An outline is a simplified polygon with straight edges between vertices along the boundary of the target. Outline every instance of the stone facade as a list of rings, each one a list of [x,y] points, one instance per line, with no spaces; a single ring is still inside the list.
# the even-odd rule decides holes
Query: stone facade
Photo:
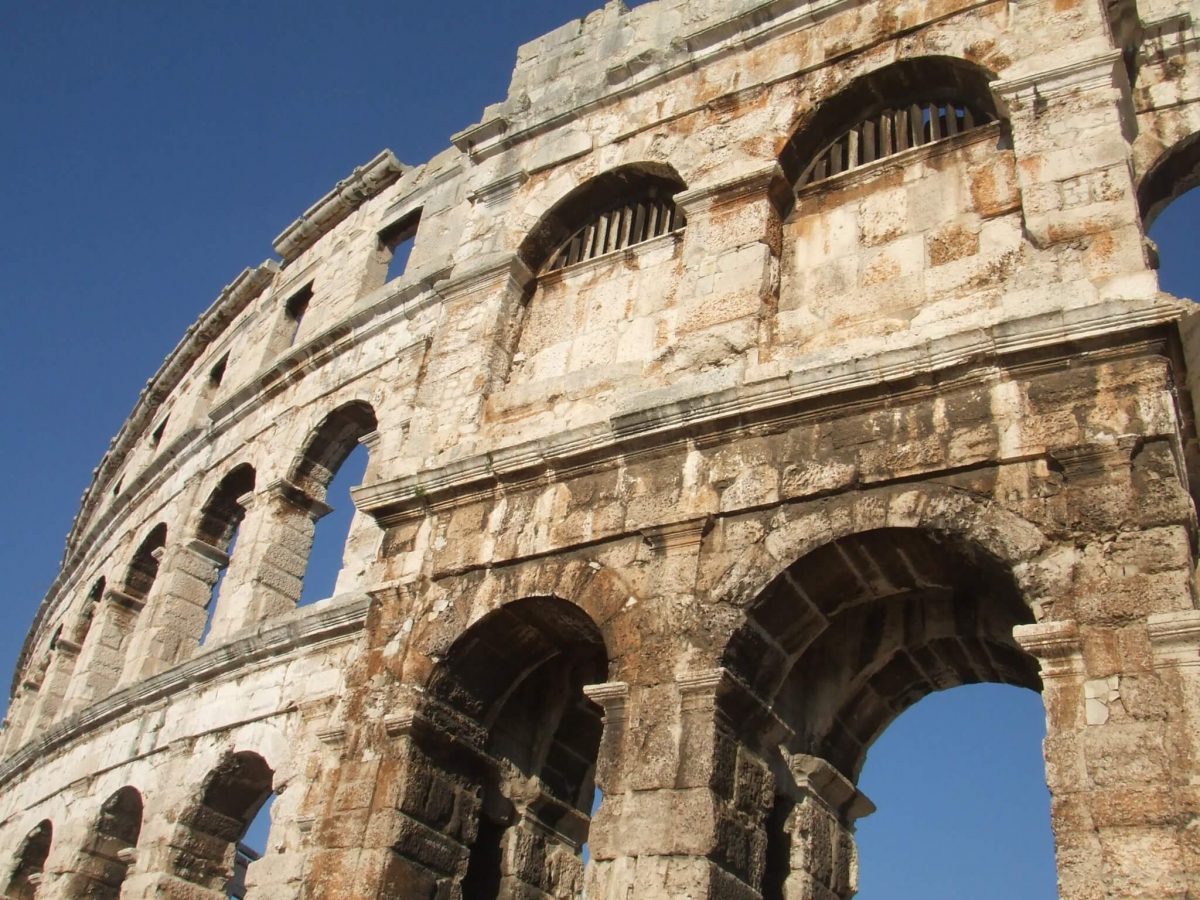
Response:
[[[37,614],[20,663],[0,761],[0,885],[12,897],[221,898],[233,872],[235,843],[266,796],[276,794],[268,851],[245,872],[251,898],[671,898],[835,900],[856,891],[855,820],[872,808],[855,784],[867,748],[898,714],[930,692],[981,680],[1041,690],[1048,716],[1045,755],[1062,898],[1200,897],[1200,619],[1196,589],[1195,315],[1190,304],[1159,292],[1146,222],[1200,177],[1200,6],[1193,0],[660,0],[629,10],[616,1],[521,48],[508,95],[431,162],[409,168],[385,151],[341,182],[276,240],[278,259],[247,270],[216,299],[156,374],[100,466],[72,529],[62,571]],[[334,597],[298,606],[305,568],[332,474],[360,443],[370,456]],[[405,272],[387,274],[396,243],[414,237]]]

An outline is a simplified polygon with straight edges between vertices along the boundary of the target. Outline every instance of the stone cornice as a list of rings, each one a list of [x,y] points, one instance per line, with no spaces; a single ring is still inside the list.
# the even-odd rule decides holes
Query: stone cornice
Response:
[[[406,168],[389,149],[385,149],[367,163],[357,168],[293,222],[273,241],[273,247],[286,264],[294,260],[366,201],[376,196],[392,184],[405,172]]]
[[[1200,668],[1200,610],[1193,609],[1175,612],[1161,613],[1150,616],[1147,623],[1154,663],[1157,668],[1168,668],[1179,667]]]
[[[1082,677],[1084,670],[1081,637],[1075,620],[1062,620],[1015,626],[1013,633],[1014,638],[1019,645],[1038,660],[1043,680]]]
[[[644,447],[662,447],[715,431],[744,428],[747,422],[796,416],[798,410],[841,402],[847,394],[886,394],[899,382],[967,366],[1001,365],[1009,356],[1066,345],[1075,348],[1086,338],[1110,340],[1121,333],[1175,321],[1180,314],[1176,304],[1154,302],[1136,307],[1117,302],[1066,312],[1029,317],[964,334],[953,335],[910,348],[834,364],[822,359],[806,360],[784,375],[699,396],[671,397],[656,403],[654,392],[630,403],[637,411],[547,437],[505,447],[400,478],[361,486],[351,491],[357,507],[387,527],[469,499],[488,497],[503,486],[538,479],[550,472],[560,476],[578,466],[617,460]]]
[[[349,639],[361,630],[372,602],[368,595],[355,595],[261,624],[252,634],[217,646],[171,669],[115,693],[44,731],[38,740],[26,744],[0,764],[0,787],[57,751],[97,730],[103,725],[134,712],[139,708],[212,681],[262,660],[276,659],[298,649]]]
[[[1074,61],[1064,66],[991,82],[991,88],[999,95],[1011,104],[1025,99],[1050,98],[1082,89],[1117,84],[1114,80],[1123,69],[1123,57],[1118,49],[1096,57]]]

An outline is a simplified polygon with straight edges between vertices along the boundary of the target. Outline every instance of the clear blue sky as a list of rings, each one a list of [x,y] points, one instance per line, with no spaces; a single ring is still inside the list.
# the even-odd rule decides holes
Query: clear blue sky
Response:
[[[193,320],[242,269],[271,255],[270,240],[335,182],[386,146],[407,162],[420,163],[448,145],[449,135],[478,120],[484,105],[503,99],[517,45],[590,10],[602,0],[523,0],[517,2],[401,3],[204,2],[10,3],[0,5],[0,105],[6,136],[0,143],[0,234],[4,315],[0,338],[2,505],[7,517],[0,562],[6,577],[0,668],[7,678],[37,604],[56,573],[67,530],[93,469],[146,381]],[[983,687],[953,691],[924,701],[888,731],[869,757],[862,784],[881,810],[862,824],[863,896],[874,900],[1054,897],[1046,789],[1040,779],[1040,698],[1014,689]],[[1197,203],[1182,203],[1169,210],[1157,229],[1172,290],[1193,294]]]

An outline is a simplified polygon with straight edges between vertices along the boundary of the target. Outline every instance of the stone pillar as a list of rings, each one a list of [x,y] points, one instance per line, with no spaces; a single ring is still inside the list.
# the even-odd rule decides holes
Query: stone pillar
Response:
[[[765,822],[775,784],[766,763],[743,746],[729,713],[731,707],[758,706],[723,668],[687,675],[672,686],[633,687],[609,700],[605,710],[615,706],[622,728],[611,737],[605,732],[600,769],[605,795],[591,832],[592,863],[587,879],[588,898],[668,898],[757,900],[766,856]],[[624,746],[637,747],[637,753],[620,752]],[[619,742],[614,759],[611,742]]]
[[[230,563],[224,551],[196,538],[168,546],[160,563],[159,573],[146,604],[148,608],[133,636],[120,680],[121,685],[133,684],[163,671],[194,654],[204,629],[213,587],[221,570]]]
[[[115,588],[109,588],[99,604],[86,640],[81,650],[65,699],[66,708],[72,712],[85,707],[111,693],[116,688],[121,675],[137,620],[145,605],[143,601]]]
[[[786,802],[786,808],[777,808],[771,826],[780,830],[768,836],[768,841],[776,840],[781,842],[779,863],[788,866],[781,895],[791,900],[848,900],[855,895],[858,885],[858,862],[854,831],[856,820],[875,811],[874,804],[827,760],[803,754],[793,754],[788,761],[792,784],[782,785],[776,804]]]
[[[526,294],[535,277],[520,258],[513,254],[436,286],[447,307],[443,320],[455,322],[455,328],[439,329],[429,349],[425,373],[413,402],[413,414],[407,455],[420,459],[457,445],[466,433],[476,430],[485,399],[506,381],[517,342]]]
[[[1136,127],[1129,83],[1121,51],[1107,47],[1101,50],[1094,41],[1069,52],[1094,55],[1073,59],[1056,56],[1049,70],[992,84],[1008,109],[1021,191],[1025,234],[1038,250],[1068,244],[1081,251],[1083,268],[1094,282],[1104,282],[1114,277],[1141,273],[1140,283],[1125,283],[1120,290],[1151,297],[1157,289],[1154,273],[1148,269],[1132,175],[1132,140]],[[1103,35],[1103,25],[1094,34]]]
[[[312,829],[312,850],[305,891],[312,900],[365,900],[401,897],[449,897],[466,872],[470,847],[477,839],[482,799],[481,748],[487,740],[483,731],[438,706],[432,720],[410,708],[385,720],[386,752],[349,758],[341,744],[345,732],[332,728],[325,738],[342,754],[337,764],[330,766]]]
[[[303,581],[311,552],[317,521],[332,510],[327,504],[310,496],[299,487],[284,478],[265,487],[247,506],[248,512],[239,541],[237,571],[230,574],[236,599],[220,612],[220,621],[214,624],[214,637],[220,639],[240,630],[294,610],[302,592]]]
[[[1188,825],[1200,811],[1200,792],[1195,785],[1200,669],[1200,613],[1190,611],[1154,616],[1140,627],[1141,637],[1097,634],[1071,620],[1018,626],[1013,636],[1041,664],[1047,720],[1045,753],[1059,874],[1059,889],[1062,900],[1096,900],[1119,897],[1185,898],[1197,882],[1197,840]],[[1152,647],[1155,670],[1143,666]]]
[[[772,347],[780,290],[780,257],[782,241],[780,207],[790,200],[790,189],[780,166],[774,161],[713,184],[699,186],[676,195],[675,202],[687,217],[685,273],[679,296],[687,298],[681,305],[678,317],[679,339],[685,344],[691,339],[718,330],[723,341],[744,342],[747,347]]]
[[[56,640],[50,663],[40,685],[25,729],[24,740],[29,741],[38,731],[47,729],[63,712],[64,702],[78,658],[80,648],[69,640],[60,635]]]

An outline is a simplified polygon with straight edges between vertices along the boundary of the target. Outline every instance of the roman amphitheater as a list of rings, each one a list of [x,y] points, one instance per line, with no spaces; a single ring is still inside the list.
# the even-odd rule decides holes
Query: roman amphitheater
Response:
[[[1149,221],[1200,178],[1200,1],[1185,0],[658,0],[631,10],[617,0],[520,48],[507,96],[427,164],[406,166],[385,150],[338,183],[277,237],[274,258],[241,273],[197,320],[151,380],[99,467],[70,532],[66,557],[24,643],[0,759],[0,886],[9,898],[224,898],[243,877],[249,898],[510,898],[832,900],[856,893],[855,821],[873,807],[856,785],[867,749],[898,715],[930,692],[989,681],[1040,690],[1061,897],[1200,898],[1200,611],[1197,607],[1197,320],[1190,303],[1159,292]],[[335,590],[325,600],[297,602],[331,478],[359,446],[369,457]],[[275,797],[267,853],[246,868],[236,845],[267,796]]]

